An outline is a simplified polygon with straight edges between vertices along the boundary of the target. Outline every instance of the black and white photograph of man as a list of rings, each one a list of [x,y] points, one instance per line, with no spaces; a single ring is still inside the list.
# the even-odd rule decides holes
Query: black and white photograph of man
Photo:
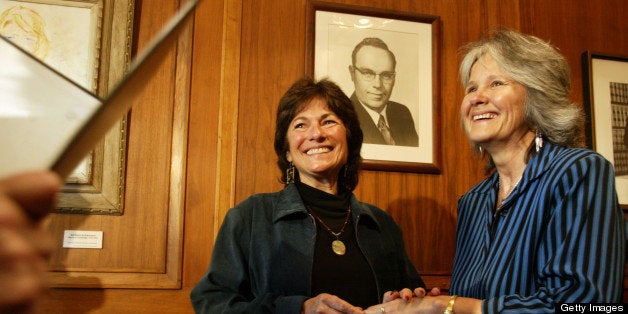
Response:
[[[388,47],[384,41],[376,37],[367,37],[356,45],[352,53],[352,63],[349,67],[349,71],[355,90],[350,97],[356,109],[364,135],[364,143],[375,144],[410,146],[418,146],[418,137],[412,116],[409,109],[405,105],[390,100],[395,83],[395,78],[396,59],[394,54]]]

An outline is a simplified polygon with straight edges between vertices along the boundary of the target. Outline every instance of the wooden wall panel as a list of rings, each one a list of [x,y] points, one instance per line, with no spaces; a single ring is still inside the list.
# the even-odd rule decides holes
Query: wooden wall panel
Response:
[[[147,90],[139,106],[158,105],[158,109],[134,109],[131,118],[130,141],[134,142],[135,150],[130,150],[128,158],[133,166],[129,170],[130,183],[127,192],[128,206],[134,206],[128,216],[161,217],[173,202],[185,201],[187,230],[196,230],[196,236],[185,237],[185,245],[195,249],[184,252],[181,244],[176,254],[165,256],[165,249],[170,250],[173,241],[182,240],[183,227],[178,230],[165,230],[174,221],[183,224],[183,210],[180,216],[171,215],[159,221],[152,219],[134,220],[132,224],[118,224],[116,231],[120,238],[117,242],[135,245],[138,249],[119,249],[115,257],[123,262],[138,260],[161,265],[155,272],[162,277],[168,277],[165,267],[173,263],[181,263],[183,256],[189,257],[171,280],[175,284],[163,285],[158,275],[144,285],[150,289],[99,289],[94,284],[91,289],[53,289],[41,303],[42,313],[191,313],[189,298],[190,286],[196,282],[208,265],[213,241],[213,217],[216,188],[216,158],[218,130],[217,115],[220,103],[220,93],[210,92],[220,90],[223,67],[220,63],[224,52],[222,48],[222,24],[223,2],[205,1],[198,9],[197,14],[212,16],[211,23],[200,25],[202,33],[197,33],[193,41],[198,43],[191,52],[193,40],[182,41],[177,48],[177,55],[164,64],[156,77],[147,82]],[[136,41],[140,47],[172,16],[178,5],[178,0],[159,1],[159,6],[154,6],[152,1],[136,1]],[[168,153],[171,144],[169,138],[173,138],[172,145],[190,144],[186,153]],[[175,164],[185,165],[187,160],[188,167],[193,167],[193,171],[176,176]],[[168,188],[179,188],[184,192],[168,197]],[[144,254],[143,250],[148,247],[158,251],[162,255]],[[169,136],[186,130],[183,139]],[[195,70],[190,72],[192,53],[195,59]],[[156,228],[160,233],[150,232],[151,227]],[[130,281],[145,279],[128,277]],[[169,130],[170,134],[164,134],[161,130]],[[188,85],[191,77],[194,84]],[[231,105],[237,107],[237,101]]]
[[[279,1],[244,1],[242,23],[240,87],[240,107],[238,121],[238,155],[236,177],[235,202],[238,203],[257,191],[270,191],[280,189],[279,178],[273,146],[275,111],[276,105],[283,92],[297,79],[304,75],[305,17],[305,5],[294,1],[281,0]]]
[[[184,251],[184,286],[191,282],[197,281],[209,264],[213,244],[216,192],[217,186],[216,179],[218,171],[217,167],[218,145],[218,115],[220,104],[220,98],[221,59],[224,52],[224,46],[222,40],[224,30],[223,25],[223,3],[219,1],[204,1],[197,9],[195,20],[194,33],[193,66],[190,94],[191,101],[188,152],[188,167],[186,187],[186,199],[185,228],[186,232],[194,230],[194,236],[184,236],[184,247],[193,249]]]
[[[50,226],[58,248],[62,248],[63,230],[94,230],[103,231],[103,250],[67,249],[60,249],[55,252],[49,267],[55,271],[51,275],[56,286],[73,286],[75,283],[83,287],[103,286],[132,287],[136,284],[143,287],[150,286],[145,283],[137,283],[124,277],[123,273],[148,273],[163,274],[167,272],[167,252],[168,236],[170,176],[174,113],[173,101],[174,97],[176,65],[173,51],[168,56],[161,67],[155,74],[155,78],[166,84],[166,88],[157,88],[149,84],[142,93],[143,102],[137,102],[130,114],[127,143],[128,147],[126,183],[134,188],[126,191],[124,213],[120,216],[96,215],[79,215],[57,214],[51,216]],[[136,26],[146,31],[137,32],[139,42],[144,43],[155,34],[141,23]],[[171,16],[168,10],[163,10],[153,14],[154,19],[162,23]],[[134,255],[127,256],[121,252],[134,252]],[[183,204],[179,204],[179,210],[183,210]],[[173,284],[176,285],[179,280],[175,278]],[[112,274],[102,277],[102,273]]]
[[[457,198],[482,177],[481,166],[473,156],[466,138],[460,128],[458,110],[461,92],[457,78],[458,48],[462,43],[480,36],[488,26],[500,23],[513,27],[518,27],[519,2],[504,3],[497,1],[444,1],[438,2],[394,1],[334,1],[341,3],[374,7],[383,9],[441,16],[441,46],[440,81],[434,83],[441,89],[442,97],[436,101],[440,111],[442,143],[436,143],[443,154],[443,172],[439,175],[370,171],[362,171],[356,194],[362,201],[372,203],[388,211],[403,228],[410,255],[420,272],[426,275],[448,275],[451,269],[454,249],[456,210]],[[274,114],[279,98],[292,82],[304,74],[305,50],[303,33],[305,0],[298,6],[292,1],[246,1],[243,11],[241,86],[236,183],[236,203],[255,193],[278,190],[283,186],[278,182],[279,173],[273,148],[273,132]],[[501,14],[485,14],[496,10]],[[440,279],[433,284],[444,283]]]
[[[209,266],[215,232],[228,208],[255,193],[281,190],[273,145],[275,107],[284,90],[305,73],[305,0],[214,0],[203,2],[197,13],[194,36],[187,165],[184,260],[181,290],[54,290],[51,294],[53,308],[96,312],[173,313],[192,312],[188,302],[189,291]],[[335,0],[334,2],[369,6],[384,9],[438,15],[441,19],[440,81],[441,97],[437,101],[440,109],[441,127],[442,173],[437,175],[363,170],[356,193],[361,200],[375,204],[388,211],[403,229],[410,257],[430,286],[447,287],[453,259],[457,198],[483,177],[482,163],[472,153],[468,142],[460,127],[458,109],[463,94],[458,78],[459,46],[482,36],[488,29],[501,26],[521,30],[553,41],[566,55],[572,67],[574,101],[582,101],[579,54],[586,49],[628,55],[627,22],[619,12],[628,12],[628,2],[620,0],[586,3],[577,3],[567,0],[546,1],[538,0],[501,1],[497,0],[447,0],[435,1]],[[141,12],[140,18],[149,20],[154,9]],[[230,150],[230,136],[237,140]],[[150,5],[151,1],[140,1],[142,7]],[[127,189],[133,190],[141,187],[128,185]],[[142,27],[155,28],[143,22]],[[159,301],[167,299],[169,304]]]

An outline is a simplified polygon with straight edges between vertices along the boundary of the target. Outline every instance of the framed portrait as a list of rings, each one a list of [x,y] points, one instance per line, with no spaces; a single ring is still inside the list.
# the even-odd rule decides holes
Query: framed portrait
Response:
[[[83,87],[99,95],[106,95],[122,78],[130,62],[133,15],[133,0],[94,0],[90,1],[70,0],[0,0],[0,34],[23,48],[45,63]],[[94,149],[67,178],[57,202],[57,213],[71,213],[121,215],[123,211],[126,139],[126,119],[121,119]]]
[[[351,100],[357,113],[364,136],[362,151],[363,169],[427,173],[440,173],[440,112],[437,105],[439,98],[438,90],[439,16],[425,15],[316,1],[308,1],[307,8],[306,43],[306,73],[318,80],[326,78],[336,83]]]
[[[587,144],[592,149],[600,153],[614,165],[616,186],[620,205],[624,210],[628,210],[628,56],[615,56],[585,51],[582,56],[584,77],[583,81],[584,89],[585,112],[587,116],[586,127]]]

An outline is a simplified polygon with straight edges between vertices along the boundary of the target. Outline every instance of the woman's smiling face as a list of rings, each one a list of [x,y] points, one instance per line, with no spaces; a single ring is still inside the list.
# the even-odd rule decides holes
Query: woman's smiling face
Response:
[[[315,98],[309,101],[290,123],[287,134],[289,149],[286,155],[288,161],[293,163],[299,173],[301,182],[313,186],[331,182],[335,184],[341,168],[346,164],[348,156],[347,131],[343,122],[334,112],[329,109],[325,101],[319,98]]]
[[[483,146],[500,143],[505,143],[519,138],[529,131],[529,127],[525,124],[525,102],[526,90],[524,86],[513,79],[502,71],[494,59],[489,55],[485,55],[476,62],[471,69],[469,82],[465,88],[465,96],[461,105],[461,117],[464,128],[470,140]]]

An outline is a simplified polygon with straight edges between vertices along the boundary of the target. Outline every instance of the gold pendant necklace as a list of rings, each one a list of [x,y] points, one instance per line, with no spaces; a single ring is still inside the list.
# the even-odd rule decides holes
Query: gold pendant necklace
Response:
[[[312,210],[308,207],[309,213],[331,234],[336,238],[332,243],[331,247],[333,252],[337,255],[341,256],[346,253],[346,247],[344,243],[340,239],[341,234],[343,233],[350,220],[351,207],[350,204],[347,212],[347,216],[343,225],[339,232],[334,232],[324,223],[322,219],[315,215]]]
[[[343,255],[346,253],[346,249],[345,245],[341,240],[337,239],[332,242],[332,249],[335,254],[339,255]]]

